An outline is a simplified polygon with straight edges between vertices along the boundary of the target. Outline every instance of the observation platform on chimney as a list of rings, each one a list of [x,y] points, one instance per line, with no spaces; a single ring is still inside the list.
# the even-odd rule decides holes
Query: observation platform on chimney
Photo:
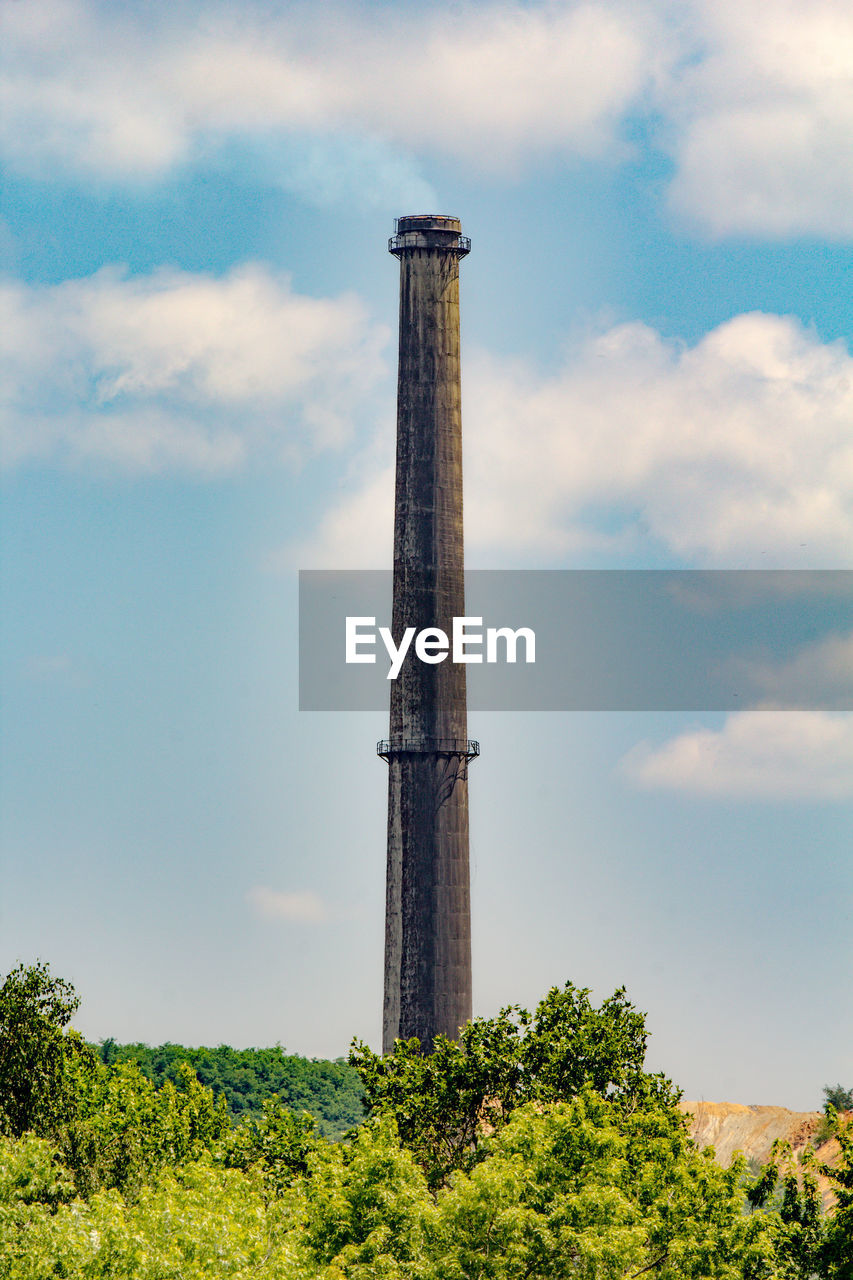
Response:
[[[461,222],[459,218],[442,215],[417,215],[395,218],[395,234],[388,241],[389,252],[398,256],[410,250],[423,249],[434,249],[450,251],[460,258],[470,253],[471,244],[470,237],[461,235]]]
[[[407,740],[401,739],[392,741],[380,740],[377,744],[377,754],[387,761],[390,757],[409,754],[431,754],[463,757],[468,760],[478,757],[480,753],[480,746],[477,740],[464,740],[429,738]]]

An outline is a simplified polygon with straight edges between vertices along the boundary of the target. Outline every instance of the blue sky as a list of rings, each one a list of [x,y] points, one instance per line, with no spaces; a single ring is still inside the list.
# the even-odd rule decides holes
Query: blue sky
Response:
[[[343,1055],[353,1034],[379,1043],[382,971],[385,767],[373,754],[383,715],[297,712],[296,571],[300,568],[383,568],[390,564],[397,269],[385,246],[397,214],[438,211],[460,216],[474,247],[462,266],[466,543],[472,568],[849,568],[853,533],[853,361],[849,347],[853,171],[853,18],[844,0],[659,0],[507,4],[99,4],[70,0],[6,0],[4,18],[3,201],[3,889],[0,961],[47,959],[84,997],[77,1023],[88,1037],[284,1046],[309,1055]],[[648,1015],[651,1060],[695,1098],[818,1107],[824,1083],[853,1082],[851,963],[853,723],[844,713],[753,711],[744,715],[484,714],[471,723],[483,751],[471,774],[475,1011],[488,1015],[570,978],[603,999],[619,983]],[[834,671],[849,680],[853,637],[837,636]]]

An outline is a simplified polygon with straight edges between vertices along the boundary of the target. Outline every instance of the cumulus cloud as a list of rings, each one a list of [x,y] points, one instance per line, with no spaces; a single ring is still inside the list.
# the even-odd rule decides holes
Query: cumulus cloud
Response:
[[[262,919],[283,920],[311,924],[324,924],[330,919],[329,909],[320,897],[311,891],[293,892],[285,892],[262,886],[255,886],[247,892],[246,899],[253,912]]]
[[[202,14],[152,5],[139,12],[77,0],[32,0],[26,5],[6,3],[7,70],[2,145],[14,163],[24,166],[60,164],[79,170],[117,176],[160,174],[221,137],[300,132],[316,136],[355,126],[372,137],[406,150],[438,150],[479,166],[510,168],[542,149],[587,155],[618,150],[619,119],[658,61],[661,36],[647,9],[639,22],[631,6],[617,2],[530,6],[506,4],[429,8],[415,14],[343,5],[325,9],[320,23],[314,8],[295,5],[278,14],[261,5],[207,5]],[[380,150],[378,170],[387,169],[391,152]],[[321,158],[327,172],[333,157]]]
[[[691,565],[734,568],[847,568],[853,535],[853,360],[843,343],[824,344],[792,318],[755,313],[739,316],[711,331],[692,348],[666,339],[642,324],[620,325],[578,344],[557,374],[545,377],[529,364],[469,354],[463,390],[466,480],[466,538],[470,563],[535,564],[582,563],[597,552],[624,557],[651,543]],[[322,558],[302,563],[350,565],[356,539],[364,566],[388,563],[392,488],[387,458],[377,461],[356,492],[330,514],[313,545]]]
[[[113,267],[88,278],[45,287],[8,282],[0,286],[0,358],[4,367],[3,450],[7,464],[35,456],[104,461],[137,471],[170,467],[203,472],[224,472],[240,466],[250,452],[270,451],[289,458],[341,444],[351,433],[353,412],[385,372],[382,354],[388,331],[371,323],[355,297],[319,300],[294,293],[287,277],[250,264],[219,278],[163,268],[149,276],[130,277]]]
[[[853,10],[847,0],[762,0],[761,5],[735,0],[693,0],[683,31],[693,55],[673,64],[660,83],[660,100],[676,171],[669,195],[672,207],[711,235],[747,234],[776,237],[811,234],[842,238],[853,234],[853,166],[848,162],[853,149]]]
[[[756,710],[729,715],[721,729],[695,728],[656,748],[645,742],[632,749],[623,760],[623,770],[636,785],[648,789],[666,789],[707,796],[763,800],[853,800],[853,715],[811,711]]]
[[[756,313],[739,316],[713,330],[691,349],[665,340],[644,324],[621,325],[585,343],[556,378],[538,378],[529,368],[500,366],[488,359],[476,363],[467,384],[469,456],[468,523],[472,547],[522,541],[537,551],[570,551],[585,544],[630,549],[646,533],[689,562],[732,567],[806,566],[825,567],[847,560],[853,535],[853,448],[849,428],[853,407],[853,361],[842,343],[824,345],[793,319]]]
[[[847,0],[765,0],[761,5],[734,0],[576,0],[572,3],[430,5],[401,12],[347,2],[325,7],[319,23],[315,7],[293,4],[278,12],[265,5],[117,6],[86,0],[7,0],[3,7],[6,60],[0,146],[15,167],[120,179],[157,177],[230,139],[252,140],[261,154],[275,139],[276,179],[316,201],[422,203],[433,199],[417,158],[434,153],[505,175],[552,155],[615,158],[627,154],[625,122],[630,115],[652,119],[657,143],[674,161],[672,208],[708,234],[848,236],[853,230],[853,168],[845,161],[853,148],[853,13]]]
[[[851,600],[851,569],[768,571],[763,569],[746,572],[715,572],[683,579],[675,576],[668,582],[667,591],[687,611],[711,617],[722,612],[732,614],[759,604],[766,605],[776,603],[783,609],[793,602],[800,606],[823,606],[832,602]]]
[[[835,634],[806,647],[786,662],[748,661],[741,660],[738,664],[748,685],[757,691],[763,700],[805,707],[816,706],[848,711],[853,705],[853,634]]]
[[[761,5],[734,0],[576,0],[572,3],[431,5],[405,12],[353,3],[325,7],[319,23],[315,7],[293,4],[278,12],[263,4],[130,7],[98,4],[91,0],[5,0],[5,60],[0,146],[14,167],[120,179],[157,177],[233,138],[254,144],[261,159],[273,141],[275,179],[315,201],[432,203],[434,195],[419,166],[432,153],[505,176],[553,155],[616,159],[630,152],[624,141],[629,115],[652,119],[657,145],[673,157],[672,208],[713,236],[735,234],[848,236],[853,230],[853,168],[845,161],[853,148],[853,13],[847,0],[765,0]]]
[[[394,491],[395,481],[393,461],[388,461],[377,471],[367,470],[360,482],[351,477],[345,493],[323,518],[319,527],[311,537],[276,554],[269,567],[279,571],[296,568],[307,569],[363,570],[389,568],[392,562],[394,519]]]
[[[291,191],[316,206],[326,208],[344,206],[348,209],[370,210],[389,207],[419,209],[435,209],[441,204],[432,185],[423,178],[417,158],[380,138],[341,129],[332,134],[307,135],[245,140],[241,148],[244,166],[269,185]]]

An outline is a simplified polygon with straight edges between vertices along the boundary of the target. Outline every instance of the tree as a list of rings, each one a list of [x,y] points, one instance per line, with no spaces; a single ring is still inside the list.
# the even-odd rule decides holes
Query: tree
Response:
[[[822,1268],[825,1222],[821,1209],[820,1193],[815,1174],[814,1153],[808,1150],[800,1156],[796,1156],[789,1142],[778,1139],[773,1145],[770,1159],[759,1177],[747,1190],[748,1199],[756,1208],[771,1202],[774,1207],[773,1219],[774,1250],[777,1275],[785,1280],[804,1280],[825,1274]]]
[[[97,1069],[96,1056],[75,1031],[65,1029],[80,1004],[72,984],[52,976],[48,965],[38,962],[30,966],[20,964],[8,974],[0,991],[0,1123],[6,1132],[18,1136],[29,1130],[44,1136],[53,1136],[66,1120],[85,1081]]]
[[[521,1089],[520,1054],[521,1033],[510,1009],[505,1009],[494,1020],[477,1019],[464,1028],[457,1043],[440,1034],[434,1038],[432,1055],[422,1054],[419,1040],[397,1041],[393,1053],[384,1057],[377,1056],[365,1045],[354,1040],[350,1061],[360,1073],[365,1090],[365,1106],[371,1116],[387,1115],[394,1118],[402,1143],[410,1149],[427,1174],[432,1187],[441,1185],[452,1170],[466,1166],[484,1125],[497,1123],[518,1104]]]
[[[158,1088],[133,1061],[91,1062],[66,1045],[77,1043],[66,1027],[77,1001],[72,989],[38,966],[14,971],[3,987],[7,1074],[20,1085],[8,1028],[18,1027],[65,1062],[64,1074],[42,1073],[47,1098],[29,1097],[30,1111],[54,1137],[0,1135],[0,1280],[43,1280],[48,1276],[149,1280],[254,1280],[499,1280],[853,1280],[853,1128],[829,1105],[826,1116],[842,1150],[838,1165],[804,1167],[780,1144],[769,1167],[751,1184],[741,1157],[724,1170],[691,1142],[670,1081],[644,1071],[645,1023],[621,989],[595,1009],[587,991],[568,985],[550,990],[532,1015],[514,1007],[467,1025],[456,1042],[441,1036],[428,1056],[416,1041],[400,1042],[385,1060],[356,1044],[352,1049],[366,1082],[370,1118],[340,1142],[327,1142],[307,1115],[295,1116],[275,1097],[232,1129],[224,1094],[216,1097],[185,1063]],[[822,1215],[815,1173],[831,1177],[838,1200],[834,1215]]]
[[[823,1091],[826,1107],[832,1106],[836,1111],[844,1111],[853,1110],[853,1088],[845,1089],[840,1083],[833,1086],[825,1086]]]
[[[352,1276],[363,1280],[404,1280],[432,1275],[424,1232],[425,1224],[434,1216],[435,1207],[422,1172],[410,1152],[401,1146],[392,1118],[381,1116],[363,1125],[348,1143],[323,1145],[311,1159],[309,1176],[297,1193],[301,1202],[298,1236],[310,1272],[329,1280]]]
[[[160,1170],[134,1197],[124,1197],[116,1190],[102,1190],[54,1209],[36,1200],[23,1201],[15,1192],[24,1166],[40,1161],[38,1175],[47,1180],[51,1174],[49,1145],[28,1136],[17,1143],[0,1138],[0,1277],[4,1280],[45,1280],[49,1277],[76,1277],[88,1280],[272,1280],[319,1280],[318,1268],[294,1265],[299,1242],[288,1240],[290,1221],[283,1203],[265,1204],[259,1175],[218,1168],[207,1155],[181,1168]]]
[[[788,1142],[776,1141],[771,1151],[771,1157],[760,1176],[747,1190],[747,1197],[754,1207],[771,1204],[769,1219],[773,1230],[775,1266],[771,1276],[777,1280],[853,1280],[853,1120],[842,1121],[832,1104],[827,1103],[827,1135],[834,1134],[840,1147],[839,1159],[833,1164],[821,1162],[812,1148],[796,1156]],[[834,1207],[826,1214],[822,1213],[818,1173],[831,1183],[835,1198]]]
[[[310,1155],[325,1145],[312,1116],[307,1113],[297,1114],[285,1107],[276,1095],[264,1100],[261,1117],[247,1116],[226,1135],[219,1151],[219,1158],[226,1167],[259,1171],[269,1194],[280,1194],[300,1177],[308,1173]]]
[[[216,1149],[230,1129],[227,1105],[223,1097],[216,1099],[211,1090],[200,1084],[191,1068],[185,1064],[179,1072],[176,1084],[168,1081],[158,1090],[145,1078],[134,1063],[119,1062],[109,1068],[101,1067],[81,1102],[56,1139],[62,1159],[73,1174],[78,1193],[89,1196],[98,1188],[115,1188],[133,1195],[161,1168],[187,1164]]]
[[[0,991],[0,1123],[7,1134],[18,1138],[26,1133],[50,1139],[60,1160],[73,1177],[76,1192],[89,1196],[100,1187],[135,1191],[160,1167],[185,1163],[212,1149],[230,1129],[226,1098],[217,1098],[197,1080],[194,1070],[183,1064],[159,1090],[148,1081],[135,1064],[117,1060],[107,1067],[75,1031],[66,1028],[80,1003],[71,983],[52,976],[48,966],[39,962],[29,967],[19,964],[7,977]]]
[[[577,989],[568,981],[563,988],[552,987],[539,1004],[523,1046],[521,1068],[532,1085],[533,1097],[555,1101],[572,1097],[585,1087],[590,1087],[604,1097],[631,1094],[646,1078],[643,1066],[648,1036],[644,1015],[638,1012],[627,998],[625,988],[619,988],[596,1011],[590,1003],[588,989]]]
[[[193,1068],[200,1082],[226,1098],[233,1120],[250,1116],[261,1119],[266,1099],[276,1095],[284,1106],[297,1113],[308,1112],[316,1118],[319,1131],[326,1138],[337,1139],[364,1119],[361,1084],[357,1073],[343,1061],[308,1060],[297,1055],[286,1054],[281,1046],[236,1050],[228,1046],[190,1048],[177,1044],[165,1044],[153,1048],[144,1044],[118,1044],[110,1039],[100,1043],[99,1056],[107,1066],[123,1060],[135,1062],[146,1077],[157,1087],[170,1079],[175,1082],[182,1064],[187,1063]]]
[[[679,1094],[663,1076],[651,1076],[643,1071],[647,1035],[642,1014],[635,1010],[621,987],[596,1010],[589,1001],[589,991],[567,982],[563,988],[551,988],[532,1015],[517,1006],[509,1006],[494,1019],[475,1019],[461,1030],[457,1041],[437,1035],[431,1054],[424,1054],[417,1039],[396,1042],[393,1053],[381,1058],[362,1043],[354,1040],[349,1060],[363,1078],[367,1113],[394,1116],[402,1142],[413,1151],[434,1188],[444,1183],[453,1169],[470,1168],[477,1160],[481,1140],[489,1131],[501,1126],[516,1108],[532,1100],[541,1104],[570,1099],[586,1087],[629,1108],[642,1096],[644,1106],[672,1107]]]
[[[741,1187],[743,1161],[724,1170],[695,1148],[674,1110],[638,1107],[632,1111],[586,1087],[570,1102],[524,1105],[484,1143],[484,1158],[466,1175],[457,1173],[436,1201],[436,1226],[429,1245],[434,1280],[456,1280],[476,1276],[489,1280],[620,1280],[647,1274],[662,1280],[733,1280],[768,1276],[773,1254],[771,1217],[747,1212]]]
[[[840,1158],[834,1166],[826,1164],[820,1166],[820,1171],[832,1182],[836,1200],[835,1210],[826,1223],[821,1257],[822,1267],[820,1274],[830,1280],[853,1280],[853,1118],[844,1123],[832,1109],[829,1113],[829,1120],[840,1147]]]

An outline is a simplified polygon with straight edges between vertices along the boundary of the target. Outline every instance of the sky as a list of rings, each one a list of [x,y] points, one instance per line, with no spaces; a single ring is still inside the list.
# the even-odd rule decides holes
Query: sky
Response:
[[[853,13],[847,0],[531,0],[527,3],[189,3],[4,0],[2,271],[2,884],[0,964],[46,960],[82,997],[75,1024],[91,1040],[282,1046],[308,1056],[345,1056],[352,1036],[381,1043],[386,777],[374,746],[388,728],[384,713],[298,711],[297,570],[391,567],[398,266],[386,251],[396,215],[437,212],[459,216],[473,249],[461,266],[466,552],[469,567],[496,569],[853,569],[853,370],[850,298],[853,213]],[[470,772],[474,1013],[534,1003],[568,978],[600,1001],[623,983],[650,1030],[648,1061],[695,1099],[820,1108],[824,1084],[853,1084],[852,912],[853,716],[840,711],[747,709],[743,712],[480,712],[469,720],[482,752]],[[849,681],[853,636],[834,636],[836,669]]]

